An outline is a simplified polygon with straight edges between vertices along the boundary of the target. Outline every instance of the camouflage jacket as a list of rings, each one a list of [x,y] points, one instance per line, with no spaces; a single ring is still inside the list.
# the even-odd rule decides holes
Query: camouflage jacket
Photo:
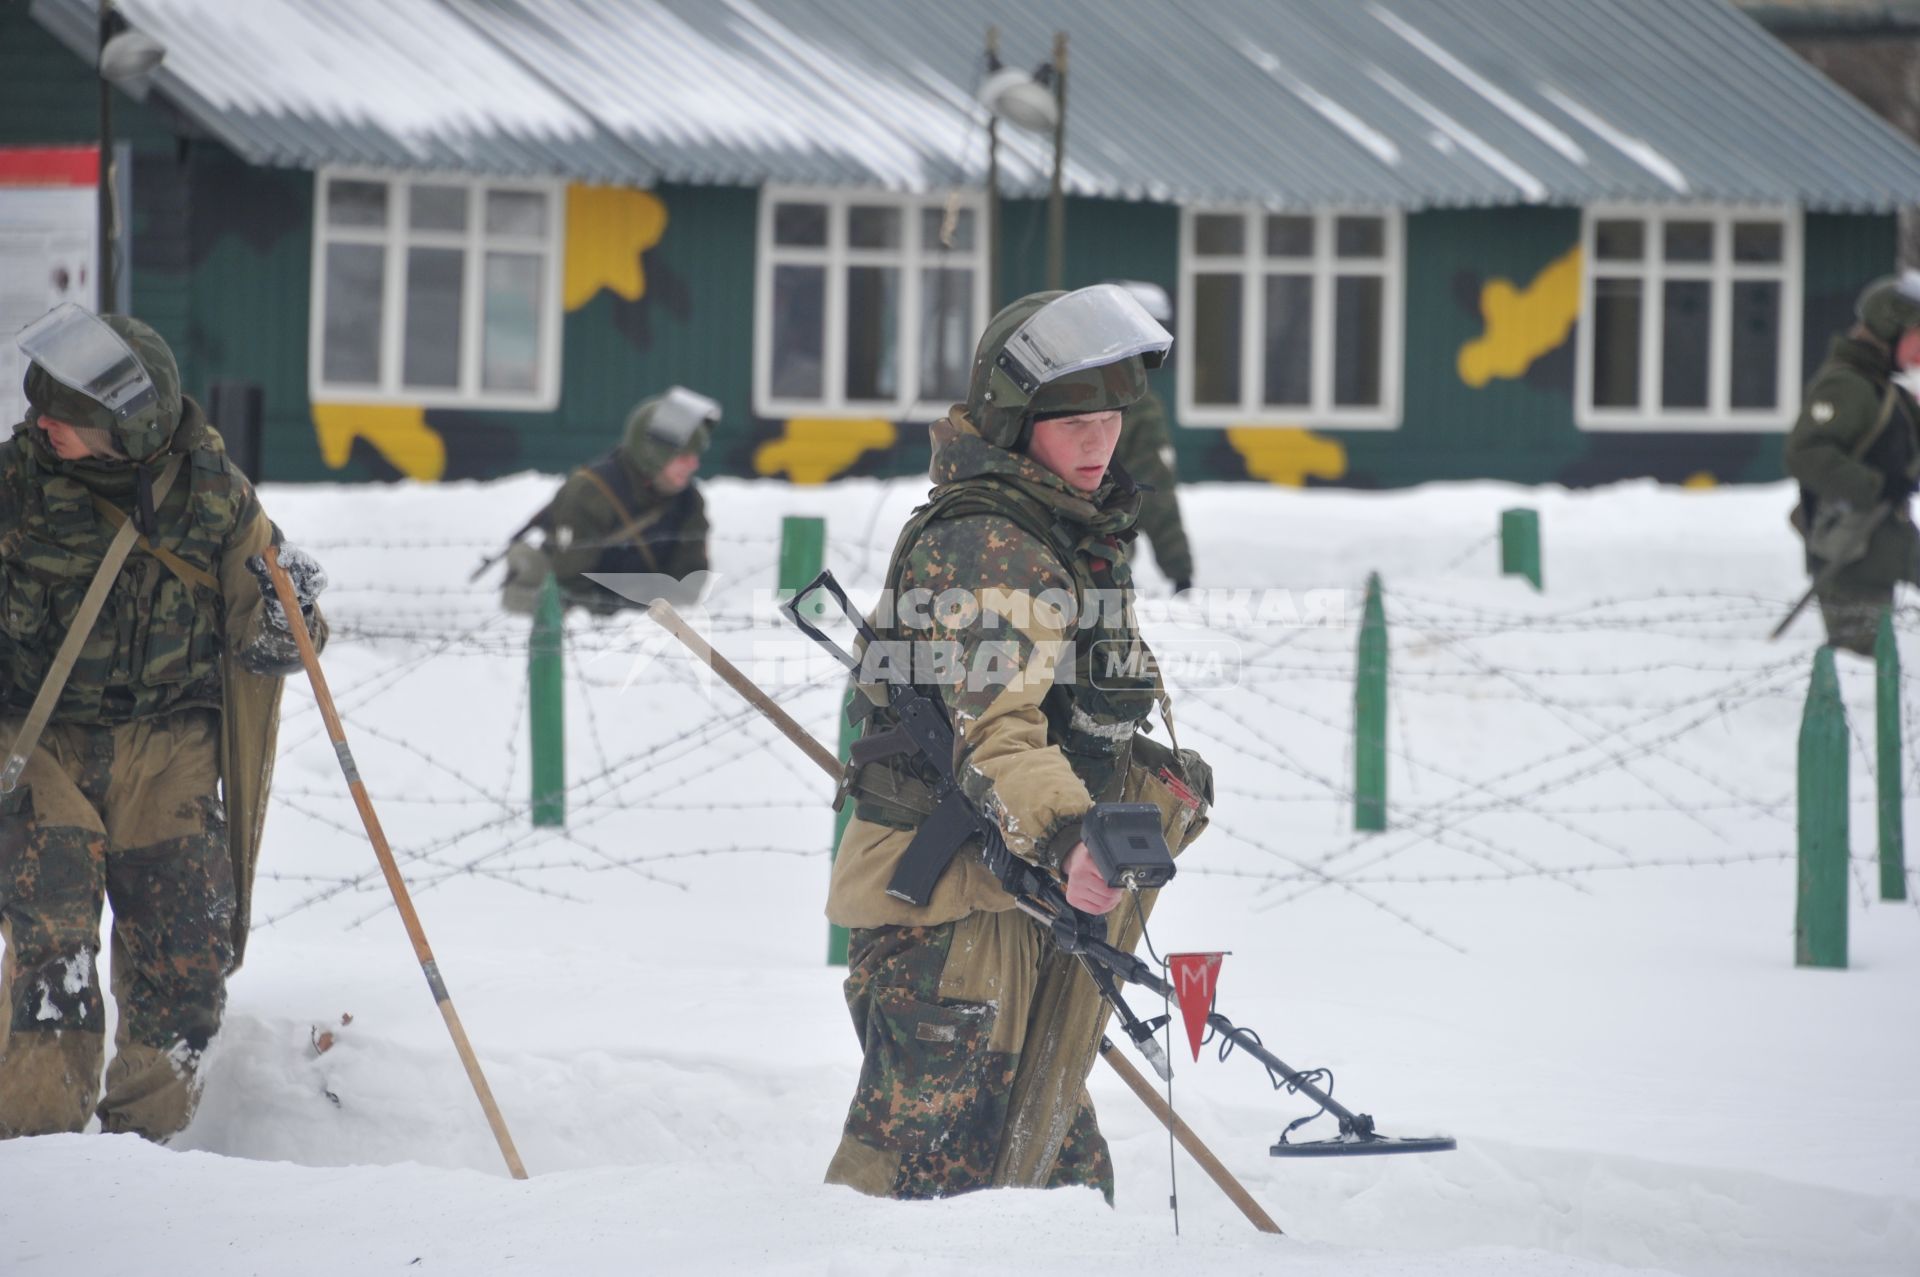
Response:
[[[1856,510],[1867,510],[1884,499],[1894,503],[1895,517],[1880,524],[1863,559],[1839,571],[1834,583],[1837,588],[1869,591],[1905,578],[1914,534],[1906,511],[1920,473],[1920,407],[1904,388],[1891,381],[1891,361],[1885,346],[1844,334],[1833,340],[1828,357],[1809,383],[1798,418],[1784,446],[1785,469],[1801,486],[1801,516],[1810,527],[1823,504],[1845,501]],[[1889,416],[1861,457],[1853,456],[1875,427],[1888,392],[1895,396]]]
[[[570,600],[592,607],[619,606],[620,597],[582,576],[586,572],[664,574],[679,579],[707,570],[709,526],[702,495],[693,482],[677,494],[662,493],[621,446],[574,472],[534,523],[546,534],[545,548],[560,587]]]
[[[1192,556],[1176,498],[1177,472],[1164,408],[1157,396],[1150,394],[1125,410],[1123,429],[1115,455],[1125,469],[1144,489],[1137,529],[1150,543],[1156,565],[1171,581],[1191,583],[1194,572]]]
[[[265,615],[262,593],[244,560],[269,545],[275,534],[244,475],[229,464],[221,439],[192,400],[186,398],[166,455],[185,458],[174,483],[156,511],[158,536],[136,541],[91,629],[52,716],[54,723],[115,724],[187,707],[222,707],[222,656],[245,652],[260,637]],[[127,463],[62,462],[46,447],[37,430],[23,422],[0,448],[0,715],[23,716],[34,700],[117,528],[98,502],[130,515],[134,505],[134,471]],[[185,576],[156,553],[157,547],[187,569]]]
[[[1152,660],[1136,630],[1126,552],[1140,493],[1121,471],[1088,496],[1028,458],[987,444],[959,409],[934,426],[933,497],[911,517],[896,546],[875,627],[886,650],[863,654],[867,673],[911,669],[915,685],[943,702],[956,731],[956,772],[964,793],[995,819],[1014,853],[1053,869],[1078,840],[1080,821],[1093,802],[1118,800],[1128,777],[1137,731],[1163,694]],[[987,874],[971,844],[957,855],[924,908],[886,896],[884,888],[919,819],[931,809],[932,769],[904,754],[860,766],[846,781],[857,805],[836,856],[827,909],[834,922],[853,927],[938,924],[980,909],[1005,909],[1012,901]],[[876,736],[892,725],[878,690],[854,701],[864,736]]]

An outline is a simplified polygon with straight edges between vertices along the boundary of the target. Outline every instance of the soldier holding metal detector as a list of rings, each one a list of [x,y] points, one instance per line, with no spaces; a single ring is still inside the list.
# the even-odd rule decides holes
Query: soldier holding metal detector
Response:
[[[1818,599],[1830,644],[1871,657],[1880,616],[1892,606],[1895,582],[1920,582],[1920,549],[1909,505],[1920,474],[1920,408],[1894,375],[1920,365],[1920,271],[1868,284],[1856,304],[1857,323],[1833,340],[1828,357],[1808,384],[1801,412],[1785,446],[1785,465],[1802,492],[1791,522],[1806,544],[1806,566],[1813,579],[1808,592],[1773,633],[1776,638],[1812,597]]]
[[[1112,1166],[1084,1088],[1104,1016],[1098,993],[1071,957],[1045,946],[1042,932],[982,863],[973,811],[990,810],[1010,853],[1058,880],[1075,908],[1110,918],[1116,941],[1131,947],[1153,892],[1129,899],[1100,878],[1080,829],[1097,800],[1142,799],[1157,803],[1176,850],[1201,830],[1211,774],[1196,754],[1171,750],[1138,734],[1165,695],[1134,627],[1127,554],[1141,494],[1122,470],[1110,467],[1124,412],[1145,393],[1147,363],[1159,364],[1172,339],[1122,288],[1104,286],[1024,297],[995,315],[978,345],[967,401],[933,426],[932,492],[899,536],[885,580],[898,607],[883,605],[867,655],[893,649],[952,731],[952,786],[921,752],[870,658],[852,711],[862,730],[841,789],[856,809],[838,849],[826,912],[852,931],[846,997],[867,1056],[829,1179],[877,1195],[925,1199],[990,1186],[1092,1185],[1112,1199]],[[957,676],[924,678],[913,662],[947,658]],[[1095,658],[1117,657],[1114,678],[1096,678]]]
[[[1164,1076],[1168,1066],[1151,1032],[1123,1003],[1122,981],[1173,997],[1167,984],[1132,955],[1158,888],[1173,876],[1174,857],[1206,826],[1212,772],[1195,752],[1177,747],[1165,690],[1135,625],[1127,549],[1141,494],[1113,456],[1123,413],[1143,396],[1147,368],[1164,358],[1172,339],[1123,288],[1105,286],[1023,297],[990,320],[977,351],[967,402],[933,425],[932,494],[900,533],[872,622],[861,621],[829,575],[783,605],[791,619],[856,674],[852,716],[861,726],[838,797],[856,804],[835,860],[826,913],[851,932],[846,998],[866,1056],[828,1179],[882,1197],[931,1198],[987,1187],[1092,1186],[1113,1200],[1113,1168],[1085,1087],[1110,1010]],[[1216,1013],[1209,1025],[1341,1120],[1342,1152],[1416,1151],[1453,1146],[1451,1140],[1389,1141]],[[859,629],[857,652],[838,649],[812,621],[822,590]],[[1156,707],[1169,735],[1165,746],[1147,734]]]
[[[570,475],[555,497],[512,536],[508,548],[479,565],[473,580],[504,555],[509,563],[502,599],[509,612],[530,613],[549,571],[557,578],[564,600],[599,612],[647,604],[652,595],[610,591],[587,574],[645,574],[682,580],[708,569],[708,524],[703,498],[693,479],[722,409],[716,401],[681,387],[674,388],[639,403],[629,416],[621,444]],[[538,529],[544,538],[537,547],[521,540]],[[698,587],[689,586],[686,595],[673,595],[669,601],[686,601]]]
[[[0,447],[0,746],[0,926],[6,948],[0,982],[0,1137],[81,1130],[97,1111],[103,1128],[162,1140],[186,1126],[197,1099],[199,1059],[222,1020],[227,978],[240,962],[248,931],[248,904],[272,770],[282,677],[301,668],[284,601],[270,592],[264,555],[280,536],[197,404],[182,395],[174,355],[147,324],[65,304],[20,332],[29,415]],[[101,1095],[105,1016],[96,962],[103,899],[113,903],[111,982],[119,1015],[114,1054]],[[283,546],[291,598],[319,642],[326,634],[314,600],[327,579],[312,557]]]

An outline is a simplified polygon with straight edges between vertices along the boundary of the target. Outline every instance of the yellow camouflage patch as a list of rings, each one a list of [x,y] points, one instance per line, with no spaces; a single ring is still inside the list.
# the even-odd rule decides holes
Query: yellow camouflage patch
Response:
[[[1565,343],[1579,311],[1581,250],[1576,246],[1541,270],[1522,290],[1506,279],[1496,277],[1483,284],[1479,300],[1486,331],[1461,347],[1457,360],[1458,374],[1465,385],[1479,390],[1495,377],[1511,379],[1523,376],[1534,361]]]
[[[866,451],[891,447],[897,439],[897,428],[892,422],[876,419],[794,419],[788,421],[780,438],[763,443],[754,454],[755,473],[769,477],[785,474],[794,484],[824,484],[850,468]]]
[[[348,463],[354,438],[365,438],[395,467],[410,477],[426,481],[438,481],[446,469],[446,443],[440,434],[425,422],[425,408],[415,405],[372,405],[315,402],[311,412],[323,460],[330,469],[343,469]]]
[[[1302,428],[1231,427],[1226,432],[1228,442],[1243,457],[1249,476],[1283,486],[1303,486],[1309,477],[1336,481],[1347,473],[1347,453],[1341,444]]]

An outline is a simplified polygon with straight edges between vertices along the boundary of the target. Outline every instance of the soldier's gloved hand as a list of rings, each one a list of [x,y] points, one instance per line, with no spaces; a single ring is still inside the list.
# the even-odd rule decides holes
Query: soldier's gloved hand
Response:
[[[1172,590],[1176,596],[1187,592],[1192,589],[1192,581],[1190,577],[1183,577],[1172,580]]]
[[[328,584],[326,572],[319,562],[306,552],[292,545],[282,545],[278,554],[279,563],[288,575],[301,610],[303,621],[311,627],[313,616],[313,603]],[[291,632],[263,554],[246,559],[246,566],[255,577],[263,593],[265,618],[268,624],[283,632]]]

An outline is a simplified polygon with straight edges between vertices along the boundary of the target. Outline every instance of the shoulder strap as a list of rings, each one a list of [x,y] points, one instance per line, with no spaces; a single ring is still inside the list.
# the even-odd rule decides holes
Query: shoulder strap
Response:
[[[131,521],[123,517],[87,590],[4,764],[0,764],[0,792],[12,791],[52,713],[81,650],[138,535]],[[153,500],[157,507],[165,498],[179,472],[183,458],[176,454],[167,464],[153,486]]]
[[[1852,458],[1857,461],[1863,458],[1866,453],[1884,432],[1889,422],[1898,398],[1898,385],[1889,381],[1878,413],[1872,427],[1853,451]]]
[[[613,488],[593,465],[580,471],[598,488],[611,504],[622,525],[612,533],[594,543],[604,546],[629,542],[644,555],[648,563],[658,571],[658,561],[640,534],[664,517],[672,503],[664,503],[638,518],[633,516]]]
[[[135,535],[134,544],[158,560],[184,582],[207,590],[218,596],[220,591],[219,582],[213,575],[187,562],[167,548],[154,544],[145,535]],[[116,531],[130,525],[127,515],[95,492],[90,496],[96,509]],[[156,489],[156,505],[160,497]]]

